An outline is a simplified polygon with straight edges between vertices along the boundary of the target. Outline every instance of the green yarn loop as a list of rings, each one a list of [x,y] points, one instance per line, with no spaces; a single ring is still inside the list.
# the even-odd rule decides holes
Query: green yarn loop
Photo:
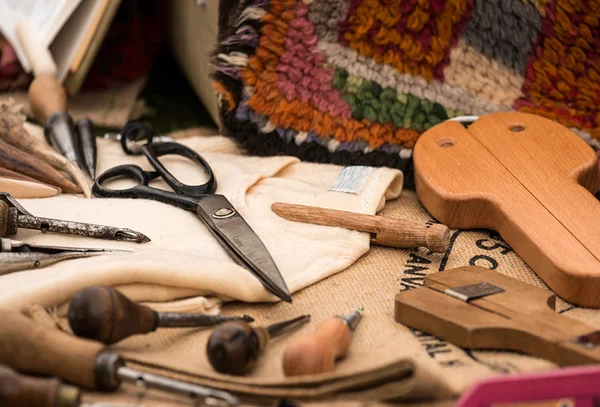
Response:
[[[411,94],[398,93],[393,88],[383,88],[377,83],[350,74],[342,68],[336,68],[332,80],[333,87],[340,92],[343,100],[349,105],[354,119],[359,120],[365,118],[370,121],[384,124],[390,123],[399,128],[409,128],[418,131],[424,131],[441,122],[460,113],[447,111],[443,106],[438,103],[423,99]]]

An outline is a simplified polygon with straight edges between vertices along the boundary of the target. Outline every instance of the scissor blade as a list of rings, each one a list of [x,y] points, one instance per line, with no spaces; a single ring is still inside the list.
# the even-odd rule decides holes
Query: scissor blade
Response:
[[[198,203],[197,214],[207,225],[213,234],[223,246],[227,252],[236,262],[255,274],[268,291],[287,302],[292,301],[288,288],[277,266],[261,240],[235,209],[231,203],[222,195],[208,195],[199,199]]]

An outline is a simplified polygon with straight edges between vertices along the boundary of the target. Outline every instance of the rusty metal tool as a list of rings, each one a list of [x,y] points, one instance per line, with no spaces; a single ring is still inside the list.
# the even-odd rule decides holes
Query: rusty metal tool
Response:
[[[503,275],[498,272],[479,267],[462,267],[425,276],[424,286],[397,294],[395,298],[395,321],[466,348],[473,349],[512,350],[549,360],[561,366],[595,364],[600,363],[600,331],[554,311],[556,296],[552,292]]]
[[[362,318],[363,312],[363,306],[345,316],[336,316],[325,320],[317,326],[316,332],[295,337],[287,346],[283,355],[283,369],[286,376],[296,376],[325,373],[333,370],[337,359],[345,356],[350,345],[351,335]]]
[[[36,245],[4,238],[0,238],[0,275],[7,274],[18,271],[41,268],[66,260],[118,253],[124,253],[129,251],[110,249],[73,247],[51,246]]]
[[[372,244],[401,248],[408,248],[425,247],[436,253],[445,253],[449,246],[451,233],[449,228],[440,224],[433,224],[429,226],[409,220],[388,218],[381,216],[371,215],[331,209],[286,203],[276,202],[271,207],[274,213],[281,217],[293,221],[328,226],[341,227],[370,233]]]
[[[107,344],[112,344],[133,335],[150,333],[159,328],[196,327],[205,327],[217,325],[225,322],[239,320],[252,323],[254,319],[246,315],[242,317],[231,317],[193,313],[158,312],[148,307],[134,303],[114,288],[107,286],[90,286],[81,290],[74,295],[69,306],[68,319],[71,328],[76,336],[94,340]]]
[[[253,327],[242,321],[227,322],[217,327],[211,335],[208,341],[206,351],[211,366],[217,371],[221,373],[240,375],[250,371],[264,351],[270,339],[279,336],[304,324],[310,320],[310,315],[305,315],[265,327]]]
[[[139,232],[126,228],[120,228],[109,226],[38,217],[32,215],[21,206],[10,194],[0,192],[0,237],[10,236],[17,233],[18,228],[39,230],[43,233],[49,232],[85,236],[94,238],[141,243],[149,242],[150,238]]]
[[[80,407],[81,395],[80,390],[76,387],[62,383],[57,378],[41,378],[20,374],[13,369],[7,366],[0,365],[0,407]]]
[[[240,400],[229,392],[144,372],[129,368],[121,357],[100,343],[76,337],[38,324],[19,313],[5,309],[0,309],[0,319],[4,325],[0,337],[0,363],[27,374],[54,376],[66,382],[89,390],[114,391],[118,389],[123,380],[147,387],[195,398],[201,398],[208,403],[222,403],[229,406],[240,405]]]

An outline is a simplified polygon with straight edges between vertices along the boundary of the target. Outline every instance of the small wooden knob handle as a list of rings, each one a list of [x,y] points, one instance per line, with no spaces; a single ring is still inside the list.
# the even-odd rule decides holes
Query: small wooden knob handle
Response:
[[[30,377],[18,374],[16,371],[6,366],[0,366],[0,407],[77,407],[80,403],[80,391],[75,387],[63,384],[57,379],[46,379]]]
[[[144,334],[155,330],[158,319],[156,312],[147,307],[136,304],[111,287],[107,286],[91,286],[81,290],[74,295],[69,306],[68,317],[70,326],[75,335],[107,344],[112,344],[135,334]]]
[[[404,248],[425,247],[436,253],[443,253],[448,249],[450,242],[451,234],[450,230],[447,226],[439,224],[433,224],[428,228],[424,225],[416,222],[400,219],[382,218],[378,221],[382,224],[379,230],[371,240],[373,243],[386,246]]]
[[[57,112],[66,112],[67,108],[67,98],[65,89],[61,84],[53,75],[43,74],[36,77],[32,82],[29,88],[28,94],[30,102],[30,107],[35,117],[40,124],[44,125],[48,117]]]
[[[222,324],[216,328],[211,335],[207,344],[207,356],[210,363],[215,370],[221,373],[239,375],[243,374],[251,370],[260,356],[268,340],[268,334],[264,328],[254,328],[242,321],[232,321]]]
[[[329,318],[319,325],[315,333],[306,335],[298,336],[288,345],[284,352],[283,359],[283,369],[286,376],[295,376],[317,374],[329,372],[334,369],[335,361],[346,354],[350,345],[351,333],[345,322],[338,318]]]
[[[58,377],[67,382],[91,389],[97,388],[95,370],[97,356],[105,347],[101,344],[74,337],[58,330],[54,330],[34,322],[23,315],[7,309],[0,309],[0,321],[2,321],[2,328],[0,336],[0,363],[11,367],[24,373],[28,373]]]

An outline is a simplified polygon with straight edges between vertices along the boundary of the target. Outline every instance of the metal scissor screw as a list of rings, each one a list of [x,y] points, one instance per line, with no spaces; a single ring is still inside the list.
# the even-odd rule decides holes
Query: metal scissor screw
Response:
[[[215,218],[219,218],[221,219],[229,217],[235,214],[235,210],[234,210],[231,208],[220,208],[213,213],[213,217]]]

